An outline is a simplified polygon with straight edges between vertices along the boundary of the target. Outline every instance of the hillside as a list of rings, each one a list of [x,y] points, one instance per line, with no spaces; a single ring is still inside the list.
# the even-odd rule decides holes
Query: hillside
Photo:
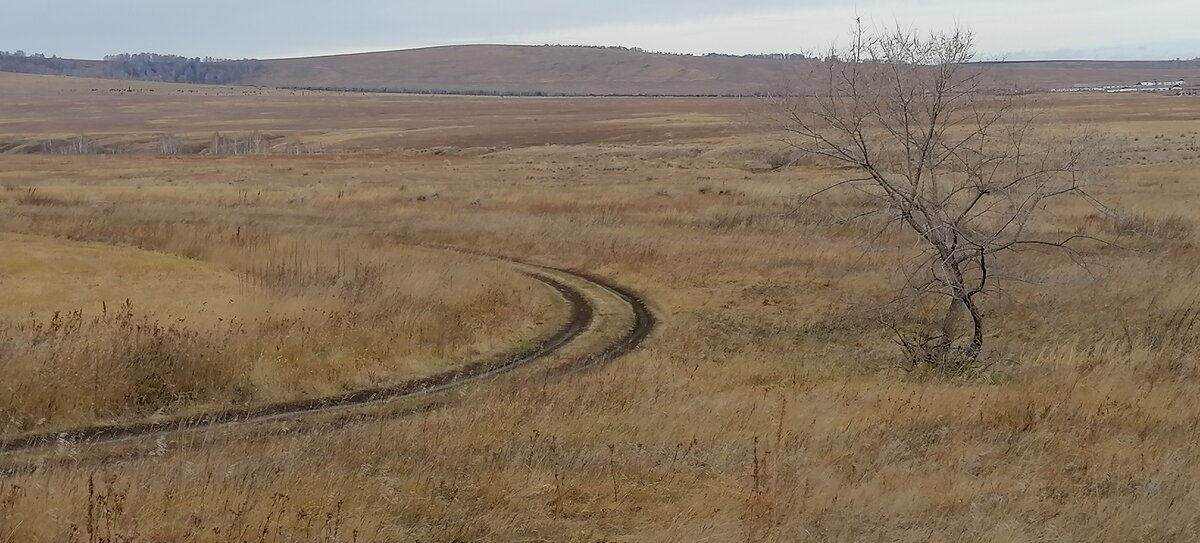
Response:
[[[650,53],[624,48],[549,46],[465,45],[316,57],[236,61],[188,59],[169,55],[118,55],[104,61],[81,61],[66,59],[0,58],[0,70],[61,75],[161,81],[323,89],[484,94],[611,95],[744,95],[765,92],[788,80],[801,89],[805,82],[817,81],[819,65],[812,60],[714,55],[700,56]],[[1200,82],[1200,60],[1184,61],[1053,61],[988,63],[995,77],[1006,85],[1036,90],[1077,86],[1128,84],[1147,79],[1182,79]]]
[[[507,93],[540,92],[551,94],[742,94],[764,89],[764,83],[778,81],[808,67],[804,62],[718,56],[697,57],[684,55],[656,54],[613,48],[468,45],[333,56],[262,61],[258,73],[247,83],[275,86],[349,87],[471,92],[492,91]]]
[[[468,45],[345,55],[261,61],[256,73],[242,82],[266,86],[382,89],[416,91],[489,92],[542,92],[550,94],[637,94],[708,95],[746,94],[765,91],[784,81],[805,81],[815,66],[812,61],[772,59],[716,55],[700,56],[647,53],[634,50],[590,47]],[[1039,90],[1076,85],[1115,84],[1147,79],[1200,79],[1200,61],[1166,62],[1101,62],[1057,61],[1000,63],[991,65],[997,76],[1027,88]]]

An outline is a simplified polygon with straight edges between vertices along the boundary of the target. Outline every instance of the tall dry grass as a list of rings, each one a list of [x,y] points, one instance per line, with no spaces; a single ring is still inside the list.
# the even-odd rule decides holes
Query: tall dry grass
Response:
[[[192,435],[164,445],[157,455],[98,465],[68,447],[46,454],[44,469],[18,468],[0,481],[0,542],[102,538],[171,541],[514,541],[1195,541],[1200,533],[1200,455],[1194,438],[1198,413],[1196,242],[1197,156],[1146,154],[1148,163],[1115,165],[1096,193],[1126,213],[1102,218],[1087,206],[1054,210],[1037,228],[1046,234],[1101,229],[1117,245],[1084,247],[1078,258],[1034,250],[1006,261],[1007,287],[985,301],[993,332],[990,371],[970,378],[951,379],[895,369],[897,352],[877,323],[882,300],[893,293],[895,264],[912,242],[873,223],[843,223],[863,204],[850,194],[836,194],[819,207],[796,207],[797,197],[838,177],[839,172],[803,165],[770,171],[735,156],[718,161],[723,144],[740,151],[763,142],[741,140],[642,148],[539,148],[443,159],[370,157],[370,161],[322,158],[177,163],[178,186],[145,185],[141,204],[121,207],[136,218],[162,197],[184,202],[233,201],[237,188],[188,186],[216,176],[242,179],[258,203],[221,208],[226,238],[254,206],[272,206],[271,223],[333,231],[378,243],[418,240],[488,250],[584,268],[635,286],[651,300],[665,323],[645,349],[594,372],[563,380],[503,379],[480,386],[440,409],[273,437]],[[1140,145],[1195,121],[1195,111],[1174,112],[1152,124],[1119,119],[1108,127]],[[77,184],[165,166],[135,162],[97,166],[93,173],[69,176]],[[14,227],[58,229],[46,213],[15,219]],[[85,191],[62,185],[42,192],[64,199]],[[1080,114],[1070,107],[1046,118],[1058,122]],[[621,167],[597,167],[620,152]],[[706,156],[679,147],[715,146]],[[190,170],[211,164],[220,174]]]
[[[319,395],[433,374],[483,355],[496,355],[549,332],[566,316],[551,292],[515,271],[478,258],[403,246],[359,232],[348,234],[331,225],[305,226],[313,210],[271,224],[259,217],[294,212],[283,202],[232,205],[224,200],[195,203],[167,197],[143,199],[137,188],[86,202],[27,198],[38,189],[10,192],[1,229],[62,239],[108,243],[173,254],[226,267],[238,275],[241,290],[229,299],[220,299],[221,293],[195,292],[180,284],[177,292],[214,311],[172,315],[140,309],[138,298],[97,300],[86,308],[28,308],[35,316],[0,323],[0,365],[6,377],[0,391],[0,434],[40,430]],[[237,221],[222,215],[229,209],[242,211]],[[46,288],[82,288],[76,284],[49,284]]]

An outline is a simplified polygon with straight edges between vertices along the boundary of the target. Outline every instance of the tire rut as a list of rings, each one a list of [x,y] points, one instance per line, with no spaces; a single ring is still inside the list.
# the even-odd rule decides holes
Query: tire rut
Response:
[[[592,325],[597,309],[582,291],[550,276],[526,271],[528,276],[553,288],[569,305],[569,319],[553,335],[520,352],[497,358],[470,363],[447,372],[387,386],[356,390],[342,394],[280,402],[252,407],[233,408],[154,421],[92,426],[13,437],[0,441],[0,455],[30,451],[65,443],[70,445],[87,447],[155,436],[218,427],[261,422],[280,418],[323,413],[431,394],[504,373],[552,354],[570,344]],[[502,260],[573,276],[606,290],[629,305],[633,314],[633,323],[624,334],[595,353],[578,357],[546,371],[551,376],[565,376],[599,366],[636,349],[652,332],[658,321],[640,297],[626,288],[589,273],[525,263],[515,259],[498,257]]]

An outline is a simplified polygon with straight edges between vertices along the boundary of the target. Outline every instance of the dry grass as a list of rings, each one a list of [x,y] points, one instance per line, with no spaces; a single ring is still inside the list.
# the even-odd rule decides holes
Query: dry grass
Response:
[[[43,321],[51,317],[54,311],[84,310],[92,314],[99,313],[110,304],[114,309],[126,300],[138,299],[140,312],[168,316],[188,316],[194,318],[207,313],[227,317],[234,316],[224,309],[244,294],[238,275],[228,268],[211,263],[160,253],[98,243],[70,242],[55,238],[0,233],[0,252],[6,256],[0,263],[0,288],[5,294],[5,304],[0,309],[0,316],[9,321],[20,321],[27,318]]]
[[[257,89],[55,77],[0,73],[0,91],[7,99],[0,106],[0,152],[41,152],[47,148],[68,150],[80,137],[95,143],[100,153],[162,153],[164,139],[188,154],[207,152],[218,133],[225,141],[250,139],[255,133],[266,139],[266,146],[274,153],[392,152],[422,150],[432,155],[468,151],[477,154],[496,147],[607,142],[637,143],[703,137],[726,132],[753,101],[730,99],[656,99],[618,98],[601,101],[565,98],[519,98],[497,99],[451,96],[417,96]]]
[[[896,350],[876,324],[881,299],[892,292],[894,263],[912,243],[902,235],[878,235],[877,224],[839,222],[863,205],[851,195],[833,195],[820,206],[795,209],[797,197],[841,173],[805,164],[769,171],[756,162],[770,143],[750,136],[649,145],[598,145],[524,148],[477,155],[154,159],[147,157],[5,157],[0,183],[19,187],[4,194],[4,230],[141,246],[214,262],[269,280],[290,249],[312,238],[319,254],[350,243],[383,263],[411,262],[388,249],[394,241],[441,243],[526,257],[595,271],[641,289],[666,321],[646,349],[593,373],[535,385],[516,378],[485,384],[438,410],[268,439],[196,436],[164,444],[157,455],[98,465],[70,447],[45,454],[45,469],[18,469],[0,481],[0,541],[121,540],[154,541],[551,541],[1192,541],[1200,534],[1200,453],[1194,440],[1200,377],[1197,366],[1200,251],[1195,248],[1200,159],[1188,150],[1150,151],[1156,135],[1187,133],[1196,116],[1151,98],[1069,99],[1047,104],[1048,123],[1103,123],[1119,140],[1096,193],[1125,212],[1117,218],[1097,216],[1092,208],[1058,209],[1037,227],[1049,233],[1101,228],[1120,245],[1085,249],[1086,268],[1060,255],[1031,251],[1008,261],[1009,289],[985,301],[995,329],[990,372],[957,381],[895,370]],[[245,237],[268,231],[275,258],[237,244],[238,226]],[[17,201],[36,176],[38,194],[72,204],[35,206]],[[429,255],[418,269],[460,269]],[[1138,121],[1116,105],[1144,107]],[[477,277],[505,273],[491,266]]]
[[[6,231],[1,245],[6,255],[0,280],[8,294],[0,327],[0,364],[6,375],[0,391],[0,432],[7,433],[194,411],[215,406],[256,403],[311,396],[432,374],[480,355],[497,353],[551,332],[566,315],[551,292],[521,275],[480,259],[403,246],[364,231],[345,232],[335,223],[322,220],[321,207],[343,200],[344,189],[325,197],[325,191],[303,188],[281,195],[192,184],[186,191],[154,190],[174,181],[138,179],[132,187],[102,169],[92,175],[80,169],[71,182],[47,181],[28,189],[0,193]],[[297,201],[316,196],[322,201],[297,213]],[[103,183],[79,198],[78,182]],[[31,170],[7,169],[10,177],[40,170],[36,159]]]

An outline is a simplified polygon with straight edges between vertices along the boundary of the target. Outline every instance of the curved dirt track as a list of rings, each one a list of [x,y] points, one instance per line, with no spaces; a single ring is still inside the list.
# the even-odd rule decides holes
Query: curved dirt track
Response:
[[[447,372],[387,386],[357,390],[337,395],[287,401],[251,407],[233,408],[160,420],[124,424],[100,425],[21,436],[0,440],[0,454],[29,451],[64,443],[85,447],[158,435],[229,425],[259,422],[277,418],[328,412],[435,393],[499,374],[548,356],[570,344],[593,324],[597,308],[581,290],[544,273],[525,271],[528,276],[555,289],[569,306],[569,318],[553,335],[518,353],[469,363]],[[588,273],[526,263],[512,258],[492,257],[533,268],[572,277],[611,294],[629,306],[632,313],[632,324],[622,335],[593,353],[575,358],[548,370],[551,376],[572,374],[606,363],[637,348],[653,330],[657,321],[643,300],[628,289]]]

